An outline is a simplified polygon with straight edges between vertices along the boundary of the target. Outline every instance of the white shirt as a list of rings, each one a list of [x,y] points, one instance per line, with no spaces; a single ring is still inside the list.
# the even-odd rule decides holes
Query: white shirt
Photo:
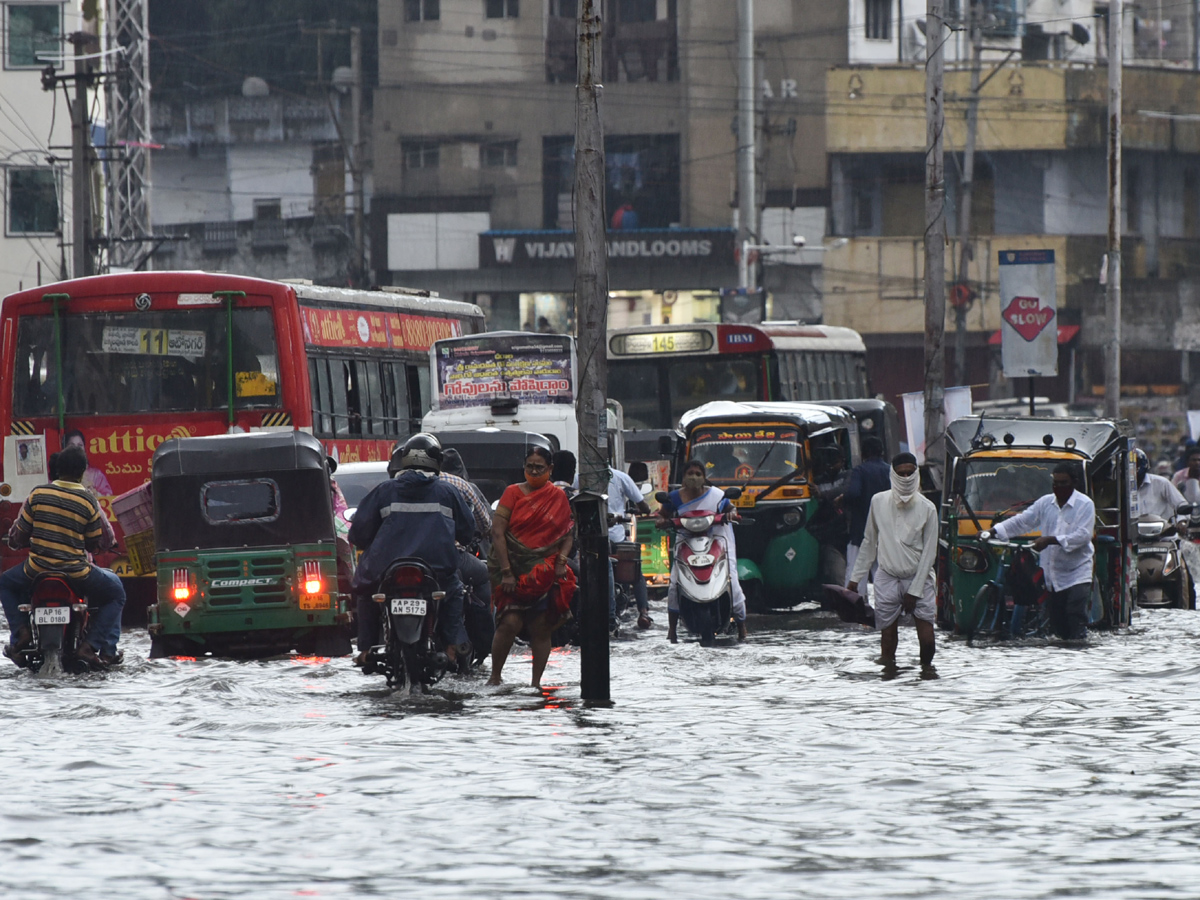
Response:
[[[878,562],[880,569],[898,579],[911,579],[905,593],[920,596],[927,580],[931,575],[938,548],[938,515],[936,507],[919,493],[908,503],[899,503],[893,490],[888,489],[872,497],[863,539],[850,581],[858,583],[866,577],[873,563]]]
[[[1002,540],[1036,531],[1042,535],[1055,537],[1059,544],[1047,546],[1040,554],[1039,563],[1043,571],[1047,588],[1053,591],[1061,591],[1078,584],[1090,584],[1092,580],[1094,549],[1092,543],[1095,525],[1095,509],[1093,501],[1076,489],[1061,508],[1053,493],[1042,496],[1023,512],[997,525],[993,532]]]
[[[626,501],[636,505],[644,502],[644,498],[633,479],[626,472],[610,467],[610,480],[607,498],[607,504],[610,515],[621,516],[626,514]],[[609,528],[610,541],[619,542],[626,540],[626,528],[625,524],[618,523]]]
[[[1165,477],[1147,472],[1144,482],[1137,490],[1139,511],[1141,515],[1150,515],[1169,522],[1177,517],[1176,508],[1186,501],[1178,489]]]

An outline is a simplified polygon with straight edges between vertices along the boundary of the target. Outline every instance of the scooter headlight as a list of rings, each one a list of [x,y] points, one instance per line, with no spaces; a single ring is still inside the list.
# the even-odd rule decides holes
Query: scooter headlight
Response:
[[[708,516],[689,517],[682,520],[685,528],[690,531],[696,533],[702,533],[708,530],[712,526],[714,519],[714,515],[707,515]]]

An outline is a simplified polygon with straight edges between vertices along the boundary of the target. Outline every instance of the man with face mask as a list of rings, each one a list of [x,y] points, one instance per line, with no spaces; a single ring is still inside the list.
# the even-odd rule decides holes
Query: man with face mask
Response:
[[[1059,637],[1068,640],[1086,639],[1093,574],[1095,507],[1091,499],[1075,489],[1075,466],[1064,461],[1053,469],[1053,492],[1039,498],[1027,510],[997,525],[993,532],[997,539],[1005,540],[1034,531],[1041,533],[1031,546],[1040,553],[1039,563],[1044,573],[1046,587],[1051,591],[1049,612],[1051,624]],[[979,535],[986,541],[992,536],[986,531]]]
[[[919,493],[919,475],[914,454],[902,452],[893,458],[890,477],[892,489],[873,495],[863,537],[848,587],[852,591],[858,591],[858,582],[867,577],[873,563],[878,563],[875,579],[875,621],[881,635],[881,664],[894,668],[901,612],[914,615],[920,648],[920,659],[923,669],[931,670],[935,649],[934,626],[936,615],[936,599],[933,566],[937,555],[938,515],[935,506]]]

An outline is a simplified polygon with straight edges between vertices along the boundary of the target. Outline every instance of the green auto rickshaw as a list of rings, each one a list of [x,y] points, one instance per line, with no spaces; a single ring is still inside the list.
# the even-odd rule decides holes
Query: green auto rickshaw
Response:
[[[787,608],[805,601],[821,601],[823,582],[843,583],[845,575],[845,517],[835,502],[843,491],[850,471],[859,461],[857,422],[852,414],[834,406],[796,402],[711,402],[684,414],[680,426],[686,442],[686,457],[704,461],[710,482],[719,487],[741,487],[742,495],[734,501],[742,520],[734,525],[738,562],[738,576],[751,609]]]
[[[1025,637],[1044,630],[1036,611],[1040,594],[1036,561],[1023,549],[1036,535],[1023,536],[1005,544],[981,541],[979,534],[1020,512],[1051,490],[1053,467],[1065,461],[1076,467],[1076,489],[1091,497],[1096,507],[1094,574],[1089,627],[1116,628],[1129,624],[1136,590],[1137,572],[1136,552],[1137,524],[1133,427],[1127,420],[1074,417],[1012,417],[983,415],[957,419],[946,428],[946,485],[941,514],[938,572],[938,617],[940,625],[966,636]],[[1036,583],[1021,575],[1023,562]]]
[[[166,440],[156,451],[151,462],[158,600],[149,610],[151,657],[204,655],[267,656],[293,651],[324,656],[349,654],[347,597],[340,593],[330,479],[325,450],[316,438],[299,430]]]

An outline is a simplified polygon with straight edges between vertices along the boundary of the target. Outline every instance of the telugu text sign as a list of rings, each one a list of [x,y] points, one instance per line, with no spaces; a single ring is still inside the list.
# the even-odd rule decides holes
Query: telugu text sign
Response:
[[[1057,312],[1055,257],[1053,250],[1022,250],[999,252],[1000,292],[1002,317],[1001,334],[1003,371],[1006,378],[1035,377],[1050,377],[1058,375]]]
[[[479,341],[449,342],[438,346],[435,351],[437,371],[438,407],[442,409],[487,405],[497,396],[520,398],[523,403],[546,404],[574,404],[573,382],[574,354],[570,337],[555,335],[518,335],[481,335]]]

